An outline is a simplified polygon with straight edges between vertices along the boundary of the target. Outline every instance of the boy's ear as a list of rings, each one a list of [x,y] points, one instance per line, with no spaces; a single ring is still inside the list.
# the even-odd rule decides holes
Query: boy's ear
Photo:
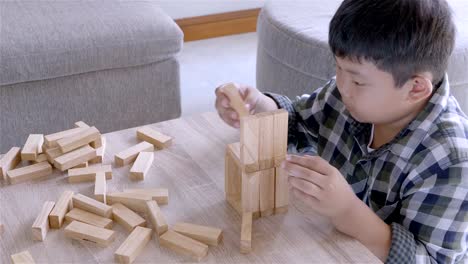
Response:
[[[423,74],[419,74],[414,76],[409,80],[407,84],[409,89],[408,96],[408,100],[412,102],[419,102],[428,98],[432,95],[433,87],[432,80],[431,82],[432,77],[430,73],[425,73]]]

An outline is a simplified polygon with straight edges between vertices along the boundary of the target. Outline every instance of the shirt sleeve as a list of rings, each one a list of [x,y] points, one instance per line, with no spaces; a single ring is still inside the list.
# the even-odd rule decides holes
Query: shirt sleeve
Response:
[[[401,218],[399,223],[392,223],[392,245],[386,263],[459,263],[466,259],[468,238],[468,181],[466,175],[468,175],[468,162],[462,162],[442,169],[437,162],[429,166],[425,163],[423,171],[417,169],[408,176],[408,182],[402,187],[403,197],[400,212]]]
[[[323,87],[316,90],[311,94],[306,94],[297,97],[294,101],[285,96],[271,93],[265,93],[265,95],[273,99],[279,108],[287,110],[289,114],[288,133],[288,152],[297,153],[308,153],[317,154],[317,144],[320,125],[323,119],[323,110],[329,89],[329,88],[335,84],[334,79],[333,79]]]

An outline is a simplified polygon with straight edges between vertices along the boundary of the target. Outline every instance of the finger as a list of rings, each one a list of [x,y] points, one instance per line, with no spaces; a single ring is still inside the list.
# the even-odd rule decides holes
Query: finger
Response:
[[[244,101],[246,105],[249,105],[249,111],[251,106],[255,106],[257,104],[258,98],[254,92],[250,87],[247,87],[244,93]]]
[[[300,190],[295,188],[292,188],[291,190],[293,194],[297,199],[302,201],[312,209],[315,211],[318,211],[319,204],[319,200],[318,200],[314,197],[310,196],[306,194]]]
[[[238,114],[235,110],[231,108],[227,108],[224,113],[225,116],[234,122],[239,120],[239,118]]]
[[[326,176],[309,169],[297,164],[286,161],[285,160],[282,164],[282,168],[287,171],[287,172],[290,176],[297,177],[315,184],[316,185],[322,188],[323,188],[327,179]]]
[[[316,198],[317,200],[321,200],[322,198],[322,189],[316,185],[312,183],[299,178],[292,177],[288,177],[288,181],[292,187],[302,191],[304,193],[311,196]]]
[[[288,155],[287,157],[287,161],[297,164],[317,172],[324,175],[328,175],[332,173],[334,169],[334,167],[330,165],[327,161],[318,156],[313,156],[307,155],[303,156],[293,155]]]

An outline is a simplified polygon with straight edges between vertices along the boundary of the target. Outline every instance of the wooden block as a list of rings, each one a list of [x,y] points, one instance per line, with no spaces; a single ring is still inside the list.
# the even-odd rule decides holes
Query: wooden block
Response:
[[[77,221],[72,221],[64,230],[65,236],[72,239],[79,240],[84,240],[96,243],[97,245],[107,246],[111,244],[115,238],[115,232],[111,230],[91,225]]]
[[[112,170],[111,165],[104,165],[100,166],[94,166],[85,168],[77,169],[72,169],[68,170],[68,181],[69,183],[73,183],[88,182],[95,181],[96,174],[100,172],[104,172],[106,176],[106,180],[108,180],[112,179]]]
[[[20,148],[18,147],[12,147],[5,155],[4,154],[0,160],[0,174],[1,178],[5,181],[7,181],[7,172],[10,170],[14,169],[21,161]]]
[[[260,182],[259,186],[260,192],[260,207],[261,217],[271,216],[274,212],[275,204],[275,168],[260,171]]]
[[[149,195],[138,193],[126,193],[120,192],[122,193],[109,193],[106,195],[107,203],[111,205],[116,203],[120,203],[133,210],[139,212],[146,212],[146,201],[150,201],[153,198]]]
[[[30,251],[24,251],[10,256],[13,264],[34,264],[35,262],[32,256],[29,252]]]
[[[180,234],[172,230],[169,230],[161,236],[159,240],[160,246],[165,247],[178,253],[181,254],[190,256],[196,260],[199,261],[208,254],[208,245],[202,243],[188,237]]]
[[[95,140],[90,143],[90,146],[96,149],[96,150],[102,147],[103,145],[102,136],[101,134],[98,138],[98,139]]]
[[[152,152],[140,152],[135,162],[130,170],[130,174],[129,179],[139,181],[144,180],[145,176],[149,170],[154,160],[154,153]]]
[[[50,175],[53,171],[52,166],[46,161],[39,163],[8,171],[7,173],[8,179],[11,184],[16,184],[18,183],[36,179]]]
[[[55,206],[52,211],[49,215],[49,223],[51,228],[55,228],[57,229],[61,227],[66,213],[70,210],[72,209],[73,205],[72,198],[74,193],[71,191],[64,191],[56,203]]]
[[[121,225],[126,229],[130,231],[132,231],[135,227],[140,226],[144,227],[145,225],[146,227],[146,220],[128,208],[123,205],[119,203],[116,203],[112,205],[112,213],[114,221],[115,221]]]
[[[164,205],[168,204],[169,197],[169,193],[167,188],[149,188],[147,189],[124,189],[123,193],[137,193],[145,195],[148,195],[152,197],[152,200],[156,201],[159,205]]]
[[[54,148],[46,149],[45,152],[46,155],[49,162],[49,163],[53,164],[55,159],[58,157],[63,155],[63,153],[58,146]]]
[[[172,144],[172,138],[157,131],[147,126],[148,127],[144,127],[137,129],[137,138],[152,144],[159,149],[169,148]]]
[[[74,208],[78,208],[103,217],[110,218],[112,215],[112,207],[109,206],[103,203],[88,197],[81,194],[75,194],[73,197],[73,206]]]
[[[47,155],[44,153],[40,154],[39,154],[34,162],[37,163],[43,162],[48,160]]]
[[[243,172],[242,175],[242,193],[241,197],[242,205],[242,212],[249,212],[256,213],[260,212],[260,172],[249,173]]]
[[[90,163],[102,163],[103,161],[106,148],[107,142],[106,137],[101,135],[101,138],[102,146],[96,149],[96,154],[97,156],[93,159],[88,162]]]
[[[227,146],[225,156],[225,191],[226,199],[229,203],[232,200],[236,201],[240,201],[241,197],[241,192],[242,188],[241,181],[241,171],[239,159],[234,155],[235,149],[235,144],[231,144]],[[241,143],[237,143],[237,147],[239,147]],[[236,149],[239,151],[239,148]]]
[[[151,237],[152,230],[150,229],[138,226],[131,233],[127,238],[120,246],[115,253],[115,259],[120,263],[128,264],[133,262],[136,258],[143,250],[149,241],[150,241]]]
[[[221,87],[221,91],[229,98],[231,108],[233,108],[238,114],[240,119],[241,118],[249,115],[249,112],[245,105],[245,103],[240,94],[239,91],[235,85],[231,83],[229,83]]]
[[[81,133],[87,129],[84,128],[79,127],[71,129],[47,135],[44,138],[44,144],[49,148],[53,148],[58,147],[57,142],[59,140],[70,136],[74,136]]]
[[[185,223],[179,222],[181,223],[176,223],[172,230],[176,231],[176,232],[189,237],[205,244],[213,246],[217,246],[221,242],[222,238],[222,229],[207,226],[191,224],[189,223]]]
[[[54,166],[58,169],[62,171],[72,168],[80,164],[88,161],[96,157],[96,150],[88,145],[85,146],[67,153],[63,155],[56,158],[54,162]]]
[[[64,216],[67,221],[77,221],[85,223],[91,225],[103,228],[112,229],[113,223],[112,219],[107,218],[91,213],[88,212],[78,208],[74,208]]]
[[[56,203],[52,201],[48,201],[43,204],[41,211],[35,220],[32,226],[32,232],[33,240],[42,241],[44,241],[46,236],[49,229],[49,215],[53,209]]]
[[[88,162],[86,162],[81,164],[80,164],[70,169],[84,168],[88,167]]]
[[[286,157],[287,152],[288,130],[288,112],[283,109],[273,111],[274,117],[274,147],[275,167],[279,167]]]
[[[278,214],[287,212],[288,208],[289,200],[289,189],[288,176],[287,172],[279,167],[275,169],[276,178],[275,180],[276,184],[275,189],[275,214]]]
[[[57,144],[60,148],[63,153],[66,153],[79,148],[88,144],[94,141],[100,140],[101,135],[99,131],[94,127],[90,127],[79,133],[78,134],[59,139],[57,142]]]
[[[29,135],[27,140],[21,152],[21,158],[22,160],[26,160],[33,161],[37,159],[37,155],[42,152],[42,147],[44,140],[44,138],[42,134],[32,134],[30,135]]]
[[[275,167],[275,155],[274,148],[275,144],[274,139],[274,125],[275,117],[273,113],[267,112],[263,112],[265,113],[260,113],[256,115],[259,119],[259,148],[258,152],[259,162],[259,169],[262,170],[270,169]]]
[[[241,234],[240,245],[240,252],[244,254],[250,253],[252,250],[252,242],[251,244],[252,236],[252,225],[253,217],[251,212],[246,212],[248,213],[243,213],[242,218]]]
[[[146,202],[147,210],[147,214],[149,217],[152,223],[154,229],[158,235],[159,236],[163,234],[168,230],[168,226],[164,216],[160,210],[160,209],[156,201],[152,200]]]
[[[260,123],[260,119],[256,116],[248,116],[241,119],[240,130],[240,159],[243,169],[247,172],[254,172],[259,170],[259,141],[260,133],[259,135]]]
[[[86,123],[82,121],[77,121],[79,122],[75,122],[75,127],[87,128],[91,127],[90,126],[86,124]]]
[[[147,142],[142,142],[138,144],[118,153],[118,154],[115,155],[115,165],[118,166],[122,166],[127,165],[135,161],[137,157],[140,152],[153,152],[155,147],[151,144]]]
[[[95,199],[105,204],[106,204],[106,194],[107,190],[106,181],[106,176],[104,172],[100,172],[96,174],[95,187],[94,191]]]

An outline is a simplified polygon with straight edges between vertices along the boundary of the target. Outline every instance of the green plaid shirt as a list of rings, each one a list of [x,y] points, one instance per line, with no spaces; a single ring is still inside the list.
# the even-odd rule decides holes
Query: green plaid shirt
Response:
[[[437,89],[425,109],[403,130],[389,143],[370,153],[367,148],[370,138],[372,125],[360,123],[353,119],[345,108],[334,79],[310,95],[303,95],[293,102],[285,96],[273,94],[266,94],[275,100],[279,107],[289,111],[289,126],[288,151],[294,153],[307,153],[318,154],[339,170],[351,186],[358,197],[363,201],[384,221],[392,227],[392,243],[387,263],[454,263],[466,260],[468,241],[468,119],[460,109],[454,97],[450,95],[448,80],[447,76]]]

